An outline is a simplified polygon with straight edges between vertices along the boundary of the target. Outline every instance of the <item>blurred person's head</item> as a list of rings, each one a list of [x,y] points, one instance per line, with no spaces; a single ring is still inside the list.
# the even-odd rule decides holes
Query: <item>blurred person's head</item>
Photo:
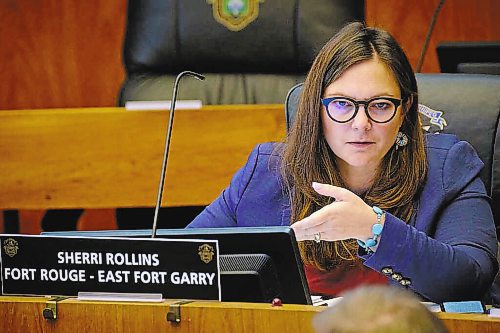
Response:
[[[385,286],[364,286],[348,292],[344,294],[342,299],[338,303],[315,316],[313,320],[313,325],[317,333],[441,333],[447,332],[442,322],[422,304],[414,294],[401,288]]]

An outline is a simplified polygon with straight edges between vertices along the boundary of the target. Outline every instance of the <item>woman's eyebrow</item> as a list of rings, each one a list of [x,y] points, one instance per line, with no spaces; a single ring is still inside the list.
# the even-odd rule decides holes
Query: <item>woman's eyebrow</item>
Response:
[[[397,97],[396,94],[388,93],[382,93],[373,95],[364,99],[359,99],[354,97],[347,94],[338,93],[334,93],[332,94],[324,95],[324,97],[344,97],[356,100],[368,100],[379,97],[384,97],[399,98],[401,97]]]

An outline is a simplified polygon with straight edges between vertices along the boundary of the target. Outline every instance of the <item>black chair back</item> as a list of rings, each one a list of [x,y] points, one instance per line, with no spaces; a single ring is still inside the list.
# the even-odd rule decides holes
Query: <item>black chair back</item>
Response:
[[[472,144],[485,165],[481,177],[486,187],[487,192],[492,198],[492,207],[498,234],[500,230],[500,135],[499,130],[500,108],[500,76],[479,74],[416,74],[419,92],[419,103],[424,105],[434,110],[442,111],[447,125],[442,130],[436,125],[430,123],[428,117],[422,117],[424,125],[428,126],[431,132],[439,131],[445,133],[451,133]],[[298,84],[291,89],[286,99],[285,106],[287,129],[289,129],[294,119],[302,88],[302,84]]]
[[[124,61],[127,77],[120,94],[119,104],[123,105],[127,100],[168,100],[175,76],[181,71],[191,70],[206,74],[207,80],[202,84],[195,80],[186,80],[179,91],[179,99],[201,99],[204,104],[266,103],[281,103],[291,85],[302,81],[316,54],[326,41],[336,33],[347,21],[364,21],[364,0],[317,0],[312,2],[304,0],[289,0],[247,1],[248,8],[237,7],[244,2],[233,1],[179,0],[129,0],[126,32],[124,44]]]

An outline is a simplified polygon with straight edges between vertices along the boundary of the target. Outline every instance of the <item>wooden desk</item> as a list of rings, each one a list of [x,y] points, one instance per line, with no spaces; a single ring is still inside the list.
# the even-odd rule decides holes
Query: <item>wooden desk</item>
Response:
[[[155,206],[168,116],[167,111],[126,111],[122,108],[93,108],[13,111],[0,111],[0,209],[96,208]],[[177,110],[172,135],[164,199],[164,206],[206,205],[215,199],[229,182],[235,171],[244,164],[253,146],[261,142],[283,140],[285,133],[284,105],[234,105],[230,106],[208,106],[198,110]]]
[[[47,299],[40,297],[0,297],[0,332],[6,332],[110,332],[222,332],[281,332],[314,332],[311,323],[313,316],[326,308],[301,305],[285,305],[281,307],[273,307],[267,304],[239,303],[197,302],[181,305],[181,322],[177,325],[167,321],[166,315],[173,300],[160,303],[91,302],[83,302],[73,299],[63,300],[57,304],[57,321],[50,321],[43,318],[42,313]],[[492,333],[500,331],[500,319],[481,314],[456,314],[440,313],[438,315],[448,328],[450,333],[469,333],[473,332]]]

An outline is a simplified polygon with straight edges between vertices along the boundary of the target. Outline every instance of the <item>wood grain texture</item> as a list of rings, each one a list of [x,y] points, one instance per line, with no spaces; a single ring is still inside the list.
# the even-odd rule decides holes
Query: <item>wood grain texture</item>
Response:
[[[422,68],[422,72],[440,73],[436,50],[437,44],[442,41],[500,41],[500,26],[497,21],[500,14],[500,0],[446,0],[439,14]],[[394,0],[366,0],[366,21],[369,26],[376,26],[388,30],[398,41],[406,52],[413,67],[415,70],[432,17],[439,0],[402,1]]]
[[[0,167],[0,209],[100,208],[153,206],[156,202],[168,113],[159,111],[126,111],[120,108],[91,109],[60,109],[29,111],[0,111],[0,155],[4,157]],[[200,110],[180,110],[176,112],[167,170],[164,203],[168,206],[205,205],[213,201],[228,184],[232,176],[244,163],[254,145],[262,142],[283,140],[285,133],[284,106],[280,105],[262,105],[258,106],[207,106]]]
[[[0,5],[0,70],[2,76],[0,83],[0,109],[47,108],[57,107],[112,106],[116,104],[116,98],[124,73],[121,62],[121,47],[124,34],[126,15],[126,0],[88,1],[60,0],[1,0]]]
[[[314,332],[311,322],[314,315],[327,308],[304,305],[285,304],[281,307],[273,307],[268,304],[244,303],[195,302],[181,306],[181,323],[175,324],[166,321],[166,315],[173,300],[167,300],[160,303],[104,302],[79,301],[72,299],[64,300],[58,303],[58,319],[52,322],[44,319],[41,315],[46,300],[38,297],[14,297],[0,296],[0,316],[6,320],[0,321],[0,331],[5,333],[16,332],[110,332],[190,332],[216,333],[235,332],[305,332]],[[457,314],[439,313],[438,316],[443,320],[450,333],[480,332],[485,333],[497,333],[500,328],[500,318],[491,318],[484,314]]]

